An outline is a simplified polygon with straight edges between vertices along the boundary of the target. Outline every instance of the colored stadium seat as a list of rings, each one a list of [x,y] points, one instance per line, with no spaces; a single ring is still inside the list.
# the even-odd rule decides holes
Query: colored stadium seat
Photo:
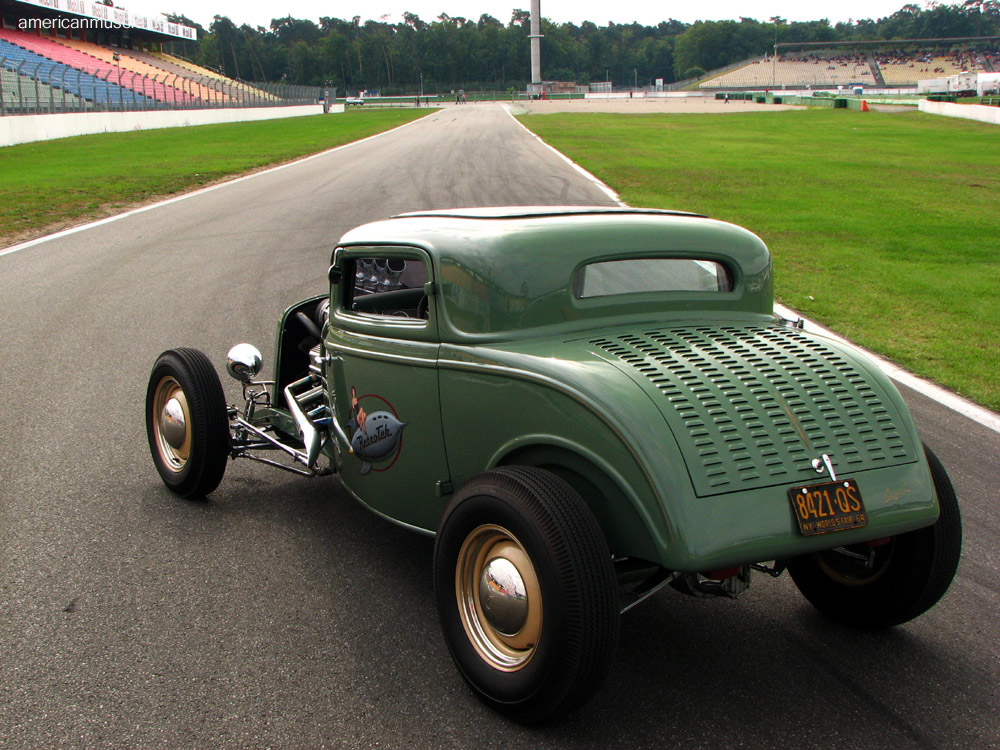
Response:
[[[106,48],[90,42],[68,39],[57,39],[58,43],[70,49],[91,57],[113,69],[119,68],[133,78],[137,76],[147,79],[141,82],[144,90],[148,87],[151,94],[159,100],[178,104],[197,103],[208,100],[209,90],[202,91],[190,78],[174,75],[132,57],[130,50]],[[113,59],[117,53],[118,60]]]
[[[104,76],[97,76],[34,52],[14,41],[30,35],[8,29],[0,29],[0,58],[3,62],[3,67],[8,70],[38,79],[42,83],[64,90],[86,100],[100,104],[106,108],[126,107],[142,108],[155,106],[156,102],[151,98],[118,85]]]
[[[147,98],[176,105],[190,102],[192,98],[187,93],[172,89],[168,90],[162,83],[134,74],[110,61],[105,60],[69,47],[53,39],[26,32],[4,29],[0,33],[0,39],[4,39],[45,58],[90,74]]]
[[[237,92],[243,98],[249,98],[259,100],[277,100],[278,98],[244,82],[231,79],[215,71],[202,67],[183,59],[163,53],[155,52],[149,52],[150,56],[185,70],[196,75],[214,79],[225,83],[225,90]]]
[[[0,68],[0,112],[21,114],[26,113],[44,113],[54,111],[84,111],[90,108],[90,104],[71,93],[24,75],[20,75],[4,68]]]

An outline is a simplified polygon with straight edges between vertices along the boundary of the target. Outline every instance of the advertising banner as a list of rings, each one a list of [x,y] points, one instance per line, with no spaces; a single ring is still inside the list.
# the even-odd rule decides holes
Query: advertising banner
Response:
[[[125,8],[117,7],[92,0],[14,0],[20,3],[72,14],[90,20],[89,26],[103,26],[111,28],[134,28],[194,41],[197,37],[195,28],[169,22],[163,14],[134,13]]]

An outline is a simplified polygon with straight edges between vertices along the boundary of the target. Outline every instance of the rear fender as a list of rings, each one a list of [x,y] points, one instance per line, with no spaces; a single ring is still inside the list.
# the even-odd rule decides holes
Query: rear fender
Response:
[[[490,467],[501,465],[526,465],[544,469],[562,478],[576,490],[591,509],[603,531],[613,554],[617,557],[640,558],[646,560],[658,560],[659,555],[647,524],[638,510],[638,501],[622,477],[611,467],[599,466],[595,457],[584,456],[570,448],[547,444],[533,444],[516,447],[495,457]]]

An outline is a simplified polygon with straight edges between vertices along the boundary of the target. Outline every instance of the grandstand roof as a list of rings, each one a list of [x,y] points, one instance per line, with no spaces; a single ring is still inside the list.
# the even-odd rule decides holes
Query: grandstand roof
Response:
[[[69,14],[90,19],[98,23],[113,24],[179,38],[193,40],[197,39],[196,30],[192,27],[168,21],[165,15],[161,13],[132,12],[123,7],[102,4],[99,0],[12,0],[17,3]]]
[[[847,47],[883,47],[904,44],[919,46],[924,46],[981,42],[985,41],[994,42],[1000,41],[1000,36],[976,36],[974,37],[903,38],[834,41],[806,42],[780,42],[773,46],[780,52],[783,49],[832,48]]]

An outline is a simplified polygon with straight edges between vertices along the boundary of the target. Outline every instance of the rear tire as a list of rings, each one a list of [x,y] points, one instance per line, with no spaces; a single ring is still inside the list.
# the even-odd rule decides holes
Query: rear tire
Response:
[[[956,495],[947,473],[933,452],[924,446],[940,508],[940,516],[933,525],[893,537],[884,545],[873,547],[865,543],[844,548],[847,552],[866,556],[874,552],[873,564],[869,569],[859,560],[836,550],[829,550],[797,558],[788,565],[791,577],[805,598],[826,616],[845,624],[861,628],[879,628],[897,625],[915,618],[934,606],[946,592],[956,572],[961,553],[962,535],[960,511]]]
[[[587,505],[567,483],[550,473],[533,467],[513,466],[491,470],[469,480],[454,497],[442,518],[435,547],[434,572],[436,598],[445,639],[460,671],[481,701],[518,722],[536,723],[564,714],[586,701],[603,682],[616,650],[619,625],[617,589],[610,552],[600,527]]]
[[[181,497],[199,499],[216,489],[224,474],[230,451],[229,423],[224,394],[216,371],[206,356],[196,349],[181,348],[165,352],[156,360],[150,376],[146,400],[146,418],[147,434],[152,457],[160,477],[169,489]]]

